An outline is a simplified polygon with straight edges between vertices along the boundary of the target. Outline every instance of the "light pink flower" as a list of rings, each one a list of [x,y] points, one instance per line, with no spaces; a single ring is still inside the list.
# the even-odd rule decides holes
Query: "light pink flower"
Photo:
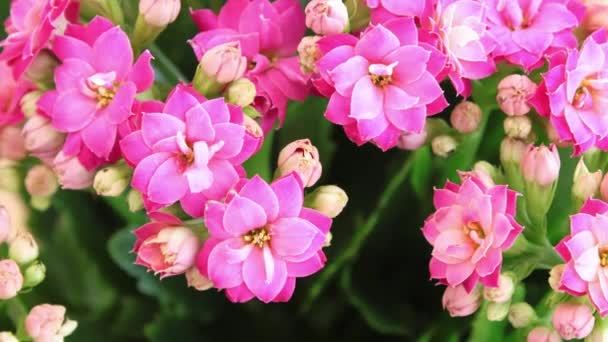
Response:
[[[57,174],[59,182],[64,189],[83,189],[92,185],[94,176],[94,171],[89,171],[80,161],[77,157],[65,155],[63,152],[59,152],[53,162],[54,169]]]
[[[236,191],[230,193],[225,202],[211,201],[207,203],[205,214],[205,224],[211,236],[205,243],[197,259],[197,265],[202,275],[211,280],[216,288],[225,290],[229,299],[234,302],[246,302],[255,297],[266,303],[288,301],[293,294],[296,278],[308,276],[317,272],[324,266],[326,259],[321,249],[324,244],[332,222],[329,218],[314,210],[303,207],[303,187],[298,177],[292,174],[275,181],[270,185],[257,176],[240,184]]]
[[[448,311],[451,317],[461,317],[468,316],[477,311],[481,303],[482,297],[482,293],[480,287],[477,287],[469,294],[462,285],[454,287],[446,287],[442,299],[443,308]]]
[[[11,2],[10,15],[4,26],[9,36],[0,43],[3,49],[0,55],[0,60],[8,62],[13,68],[14,77],[19,78],[38,54],[44,49],[48,47],[55,34],[64,30],[66,21],[78,21],[78,2],[70,0],[15,0]]]
[[[147,24],[159,27],[164,27],[173,22],[179,14],[181,7],[181,0],[139,0],[139,11]]]
[[[151,86],[154,80],[154,72],[150,63],[152,56],[146,50],[133,64],[133,53],[128,37],[121,29],[102,17],[96,17],[87,26],[75,25],[68,25],[65,36],[56,37],[52,49],[63,63],[55,71],[55,82],[57,89],[43,99],[50,101],[54,98],[49,114],[54,127],[60,131],[69,133],[63,152],[68,155],[79,155],[82,149],[88,150],[100,160],[109,161],[115,158],[115,150],[117,138],[117,127],[132,115],[131,110],[136,93],[143,92]]]
[[[588,336],[593,329],[595,321],[592,309],[585,304],[569,302],[560,304],[556,307],[552,318],[553,326],[560,336],[566,340],[577,339],[582,339]]]
[[[298,0],[279,0],[272,3],[268,0],[228,0],[217,16],[209,9],[192,11],[192,18],[202,32],[196,35],[190,42],[199,61],[206,51],[215,46],[232,41],[239,41],[243,55],[247,57],[250,67],[245,74],[256,86],[259,98],[263,96],[264,106],[256,106],[258,110],[263,109],[262,127],[265,132],[270,131],[277,119],[281,125],[285,117],[288,98],[292,100],[303,101],[308,94],[306,79],[300,70],[296,53],[297,47],[305,32],[305,15]]]
[[[311,143],[309,139],[301,139],[293,142],[284,147],[280,152],[278,158],[277,176],[283,176],[294,172],[299,176],[305,187],[313,186],[319,179],[322,173],[322,167],[319,155],[318,149]]]
[[[499,44],[493,55],[497,57],[503,57],[510,63],[521,66],[528,71],[540,67],[544,62],[543,57],[553,52],[563,49],[572,49],[577,47],[577,41],[572,31],[580,22],[581,4],[572,0],[539,0],[535,1],[521,0],[487,0],[487,11],[489,30]]]
[[[184,273],[194,265],[197,254],[201,246],[201,241],[193,231],[189,228],[184,226],[180,220],[167,214],[158,212],[149,214],[153,221],[138,228],[134,233],[137,238],[133,250],[137,255],[135,263],[146,267],[162,278]]]
[[[605,114],[608,110],[608,75],[605,71],[608,67],[608,43],[606,32],[602,30],[595,33],[586,39],[580,50],[571,50],[567,53],[553,55],[550,62],[550,70],[543,75],[544,80],[539,87],[533,104],[540,114],[548,117],[555,128],[561,141],[574,143],[574,154],[578,155],[595,146],[603,150],[608,150],[608,118]]]
[[[462,285],[470,293],[479,281],[486,287],[497,287],[502,263],[502,251],[509,249],[523,229],[515,220],[517,193],[502,185],[490,186],[471,174],[461,174],[462,186],[448,181],[444,189],[436,189],[434,193],[434,204],[437,211],[426,220],[422,231],[425,237],[433,246],[430,268],[431,277],[448,286]]]
[[[560,337],[557,332],[549,328],[540,326],[533,329],[528,333],[526,341],[529,342],[560,342],[562,341]]]
[[[371,19],[373,23],[381,23],[399,17],[411,17],[420,16],[423,14],[425,7],[425,2],[429,2],[422,0],[409,1],[397,0],[365,0],[366,4],[371,10]]]
[[[24,79],[15,79],[13,75],[13,69],[4,61],[0,59],[0,128],[7,125],[19,123],[24,117],[21,109],[20,102],[23,97],[28,91],[32,89],[32,85]]]
[[[19,268],[19,267],[15,261],[11,259],[5,259],[0,261],[0,300],[4,300],[12,298],[16,296],[21,289],[23,285],[23,277]]]
[[[594,199],[590,199],[585,202],[579,213],[570,217],[570,234],[563,239],[555,248],[565,261],[566,265],[561,278],[560,288],[572,295],[577,296],[588,295],[590,299],[602,317],[608,315],[608,292],[603,285],[608,281],[608,274],[604,271],[608,265],[608,238],[605,233],[605,228],[608,221],[608,204],[602,201]]]
[[[25,328],[28,335],[33,338],[34,342],[50,342],[57,341],[57,337],[61,337],[60,330],[64,323],[66,308],[60,305],[42,304],[32,308],[25,320]]]
[[[31,196],[38,197],[47,197],[53,195],[57,189],[58,185],[56,175],[50,168],[45,165],[39,164],[31,168],[28,172],[25,178],[25,186],[27,191]]]
[[[502,111],[507,115],[514,116],[524,115],[530,112],[531,108],[529,101],[533,98],[537,90],[536,84],[524,75],[513,74],[506,77],[499,82],[497,95],[496,99]]]
[[[424,128],[427,115],[436,114],[447,106],[442,90],[431,72],[431,53],[418,45],[417,30],[413,19],[404,18],[390,21],[384,24],[373,27],[364,33],[358,41],[350,42],[344,38],[345,45],[339,45],[328,52],[318,61],[317,66],[321,77],[335,90],[331,96],[325,115],[329,121],[344,126],[345,133],[354,142],[361,145],[370,140],[384,151],[397,145],[400,136],[404,133],[421,133]],[[337,39],[330,36],[319,41],[320,46],[326,44],[325,39],[331,41]]]
[[[525,180],[529,182],[538,184],[542,187],[548,186],[554,183],[558,179],[561,162],[560,161],[559,153],[555,145],[551,144],[549,147],[542,145],[536,147],[531,143],[526,150],[521,161],[521,169]]]
[[[21,133],[21,129],[19,127],[11,125],[0,129],[0,158],[5,158],[10,160],[17,161],[22,160],[26,155],[24,139]]]
[[[31,155],[36,157],[48,164],[51,164],[53,159],[61,149],[65,140],[65,134],[62,133],[53,128],[51,122],[46,118],[40,115],[35,115],[26,121],[22,131],[25,144],[25,148]]]
[[[319,35],[323,35],[338,34],[343,32],[348,28],[349,22],[348,12],[346,7],[342,0],[313,0],[307,4],[305,9],[306,19],[306,26]]]
[[[246,57],[242,56],[238,40],[236,41],[218,45],[210,49],[202,56],[200,64],[204,70],[205,74],[220,84],[227,84],[240,78],[245,72],[247,65],[247,61]]]
[[[241,164],[258,150],[260,138],[245,130],[242,108],[226,104],[222,98],[206,101],[192,89],[183,85],[178,85],[169,96],[161,112],[142,113],[141,128],[124,137],[119,144],[126,161],[135,168],[131,185],[143,194],[146,201],[156,203],[147,209],[155,209],[170,205],[179,201],[186,212],[193,216],[202,216],[205,202],[210,199],[218,200],[224,197],[228,190],[233,187],[244,173]]]

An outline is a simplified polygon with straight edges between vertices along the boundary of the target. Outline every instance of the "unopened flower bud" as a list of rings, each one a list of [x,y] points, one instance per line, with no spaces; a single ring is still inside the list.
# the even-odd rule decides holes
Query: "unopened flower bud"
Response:
[[[560,342],[562,341],[560,337],[557,332],[549,328],[540,326],[533,329],[528,333],[526,342]]]
[[[0,332],[0,342],[19,342],[19,341],[13,333],[6,331],[2,331],[4,332]]]
[[[551,269],[549,273],[549,277],[548,281],[551,288],[556,292],[564,292],[560,289],[561,279],[565,268],[565,264],[560,264],[555,266]]]
[[[348,11],[342,0],[313,0],[305,7],[306,21],[306,26],[319,35],[329,35],[342,33],[348,31],[349,25],[349,18]]]
[[[34,197],[48,197],[54,194],[58,187],[57,179],[55,173],[47,166],[39,164],[31,168],[28,172],[25,179],[25,186],[28,193]]]
[[[29,288],[34,287],[41,283],[45,278],[46,272],[46,268],[44,264],[38,261],[27,267],[24,273],[24,286]]]
[[[25,72],[25,77],[31,82],[36,85],[41,89],[52,89],[54,72],[55,68],[59,63],[58,59],[53,54],[46,50],[42,50],[33,60]]]
[[[278,158],[278,167],[275,176],[278,178],[288,174],[294,171],[300,178],[304,186],[309,187],[315,184],[321,176],[322,168],[317,148],[311,143],[309,139],[301,139],[293,142],[284,147],[280,152]]]
[[[512,326],[517,329],[525,327],[531,324],[536,319],[536,315],[535,311],[528,303],[524,302],[512,304],[509,310],[508,319]]]
[[[139,0],[139,12],[147,24],[157,27],[164,27],[175,21],[181,9],[181,0]]]
[[[468,316],[477,311],[481,303],[481,290],[478,286],[470,293],[467,292],[461,284],[455,287],[446,287],[442,299],[442,304],[444,309],[447,310],[451,317],[461,317]]]
[[[528,138],[532,132],[532,122],[528,116],[514,116],[510,117],[507,117],[504,122],[504,128],[506,135],[513,138],[520,139],[524,140]]]
[[[17,161],[22,160],[26,155],[25,146],[23,137],[21,133],[21,129],[15,126],[8,126],[0,130],[0,159],[5,158],[10,160]]]
[[[127,164],[121,163],[117,163],[117,164],[103,168],[96,173],[93,183],[93,186],[97,194],[101,196],[114,197],[121,195],[128,186],[131,180],[132,170]]]
[[[256,95],[256,87],[249,79],[241,78],[230,83],[225,92],[225,97],[227,102],[241,107],[245,107],[252,104]]]
[[[37,103],[44,91],[39,90],[35,90],[27,93],[21,98],[20,102],[20,106],[21,110],[25,116],[25,117],[30,118],[37,114],[38,110],[38,105]]]
[[[555,329],[563,339],[569,340],[572,339],[582,339],[588,336],[591,332],[595,324],[595,320],[592,309],[588,306],[584,304],[570,302],[559,304],[556,308],[553,314],[552,322]]]
[[[188,287],[192,287],[199,291],[203,291],[213,288],[213,283],[209,279],[205,277],[201,274],[196,266],[191,268],[185,273]]]
[[[305,201],[305,205],[322,213],[331,218],[334,218],[340,214],[348,201],[348,197],[344,190],[334,185],[329,185],[325,186],[320,186],[311,193],[306,196]]]
[[[349,19],[350,17],[350,26],[351,32],[358,32],[362,30],[369,25],[370,21],[370,9],[367,5],[365,0],[344,0],[345,4],[347,8]]]
[[[452,154],[456,149],[458,144],[456,140],[452,137],[448,135],[441,135],[434,138],[431,143],[432,150],[435,155],[445,158]]]
[[[423,146],[426,142],[428,135],[426,130],[424,130],[420,133],[404,133],[400,135],[398,142],[397,147],[404,150],[415,150]]]
[[[59,152],[54,161],[54,169],[58,176],[59,182],[64,189],[83,189],[88,187],[92,184],[94,173],[86,169],[79,160],[77,156],[66,156],[63,152]]]
[[[23,128],[22,133],[24,137],[24,141],[26,150],[36,157],[42,160],[46,163],[50,163],[61,149],[65,139],[65,135],[54,128],[49,120],[39,115],[35,115],[28,119]]]
[[[500,321],[504,320],[507,316],[509,311],[510,302],[500,303],[496,303],[492,302],[487,305],[487,310],[486,312],[487,316],[486,318],[490,321]]]
[[[18,192],[20,188],[21,179],[18,171],[16,168],[9,166],[0,166],[0,189],[12,192]]]
[[[9,246],[9,257],[19,264],[24,265],[28,264],[37,259],[39,255],[39,249],[38,245],[31,234],[25,231],[21,231],[15,238],[10,241]]]
[[[258,138],[262,138],[264,135],[263,131],[261,127],[258,122],[247,115],[246,114],[243,118],[243,124],[247,132],[251,134],[254,137]]]
[[[484,298],[489,301],[497,303],[502,303],[510,301],[511,298],[515,289],[515,284],[512,276],[508,274],[501,274],[499,277],[498,287],[495,288],[485,287],[483,293]]]
[[[503,165],[512,163],[517,164],[518,167],[526,151],[527,146],[524,142],[520,140],[507,137],[502,141],[500,151],[500,158]]]
[[[602,179],[602,170],[591,173],[587,167],[583,158],[581,158],[575,170],[572,191],[574,199],[581,204],[588,199],[592,197],[595,197],[599,190]]]
[[[479,161],[475,163],[473,167],[473,171],[479,172],[479,173],[487,175],[494,182],[492,183],[497,183],[497,180],[501,178],[500,171],[493,165],[486,161]]]
[[[247,67],[247,59],[242,54],[239,41],[235,41],[222,44],[214,47],[205,52],[201,59],[196,71],[193,81],[193,87],[202,94],[208,97],[214,96],[219,93],[223,86],[242,77]]]
[[[128,192],[127,197],[127,201],[129,208],[130,212],[136,212],[144,208],[144,204],[142,196],[140,192],[134,189],[132,189]]]
[[[63,340],[64,337],[72,333],[76,327],[75,321],[65,320],[66,308],[60,305],[42,304],[32,307],[25,320],[25,329],[28,335],[35,341],[48,341],[46,340],[58,341]]]
[[[5,259],[0,261],[0,300],[4,300],[12,298],[16,296],[23,286],[23,277],[20,271],[19,267],[15,261],[10,259]]]
[[[498,86],[497,101],[502,111],[511,116],[524,115],[528,113],[531,109],[528,101],[533,97],[536,92],[537,87],[535,83],[530,80],[526,75],[510,75],[501,80]]]
[[[482,117],[482,112],[480,107],[475,103],[468,101],[464,101],[455,106],[452,112],[450,117],[450,121],[453,127],[459,132],[465,134],[471,133],[475,131],[478,127],[481,121]]]
[[[524,178],[527,182],[538,184],[542,187],[546,187],[551,185],[558,179],[561,162],[558,151],[554,144],[548,147],[541,145],[537,147],[531,144],[528,147],[521,161],[521,167]]]
[[[78,322],[74,320],[68,319],[64,322],[64,323],[59,330],[57,334],[58,335],[62,337],[66,337],[70,335],[75,331],[78,326]]]
[[[300,42],[297,48],[299,58],[300,66],[302,73],[307,74],[311,74],[317,72],[316,63],[321,56],[321,52],[317,43],[321,37],[319,36],[304,36]]]

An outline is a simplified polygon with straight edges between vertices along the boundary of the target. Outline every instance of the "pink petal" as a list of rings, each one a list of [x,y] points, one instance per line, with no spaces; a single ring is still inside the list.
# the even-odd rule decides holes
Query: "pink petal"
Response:
[[[152,153],[152,151],[145,143],[141,131],[136,131],[121,139],[120,144],[121,151],[123,156],[128,163],[133,166],[138,164],[141,160]]]
[[[274,221],[277,217],[279,209],[279,204],[276,196],[272,189],[263,179],[256,175],[243,186],[239,193],[242,196],[250,199],[257,203],[264,208],[268,221],[270,222]]]
[[[203,109],[201,105],[198,105],[191,108],[185,115],[186,119],[186,135],[189,141],[212,141],[215,137],[215,131],[208,113]]]
[[[156,172],[157,168],[169,158],[172,156],[168,153],[155,153],[144,158],[137,166],[134,171],[132,182],[132,186],[139,191],[143,193],[147,193],[148,185],[153,174]]]
[[[475,270],[475,265],[468,262],[464,262],[459,264],[449,265],[446,269],[446,279],[449,285],[453,286],[458,285],[465,281]]]
[[[316,226],[319,230],[325,234],[329,233],[332,223],[332,219],[328,217],[320,212],[312,209],[306,208],[302,208],[300,214],[300,218],[304,219],[310,222]]]
[[[89,62],[91,62],[93,58],[93,52],[90,46],[81,40],[77,39],[73,37],[62,35],[57,35],[53,41],[53,51],[60,60],[64,61],[70,58],[73,58]]]
[[[154,146],[157,142],[166,138],[177,136],[177,132],[185,132],[186,128],[184,122],[172,115],[161,113],[144,113],[142,117],[142,130],[143,138],[148,146]]]
[[[118,27],[114,27],[101,35],[95,42],[93,46],[94,56],[93,64],[97,72],[116,72],[117,80],[124,80],[127,76],[130,69],[133,63],[133,55],[130,43],[126,34]]]
[[[477,273],[482,277],[492,274],[496,269],[496,268],[501,266],[502,260],[502,250],[495,248],[490,248],[484,258],[483,257],[477,265]]]
[[[400,45],[399,39],[390,31],[380,24],[363,34],[363,35],[355,47],[355,53],[364,57],[372,63],[381,62],[384,57],[399,47]]]
[[[162,112],[173,115],[182,120],[185,120],[185,114],[193,107],[200,103],[197,98],[192,95],[187,89],[188,87],[182,84],[178,84],[171,93],[168,97],[165,105]]]
[[[215,287],[219,289],[236,287],[243,283],[243,262],[250,257],[253,249],[252,245],[244,245],[240,238],[232,238],[221,242],[215,246],[209,255],[208,264],[208,277],[213,283]]]
[[[369,65],[368,61],[364,58],[360,56],[354,56],[330,71],[330,75],[336,90],[340,95],[349,97],[353,91],[353,87],[358,81],[369,73],[368,69]]]
[[[287,272],[285,262],[279,259],[274,259],[274,268],[271,270],[266,269],[264,258],[260,249],[254,247],[251,253],[244,263],[242,276],[245,283],[250,290],[262,301],[266,303],[271,302],[281,291],[285,285],[287,278]],[[267,274],[272,272],[272,278],[267,282]]]
[[[270,224],[272,247],[273,254],[283,257],[299,256],[308,250],[309,248],[314,247],[314,255],[321,248],[324,242],[325,238],[318,229],[308,221],[300,218],[282,218]],[[321,242],[316,246],[311,246],[316,239],[317,235],[321,235]],[[309,256],[303,259],[311,258]]]
[[[211,120],[214,124],[224,123],[229,121],[231,115],[228,107],[222,98],[210,100],[202,103],[202,107],[209,113]]]
[[[180,164],[176,158],[169,158],[158,167],[150,179],[147,190],[147,195],[151,201],[162,204],[171,204],[181,199],[188,192],[188,183],[186,177],[182,174]],[[167,184],[171,184],[171,186],[167,186]]]
[[[135,63],[132,67],[127,77],[127,81],[132,82],[136,85],[138,93],[146,90],[152,86],[155,78],[154,69],[152,68],[151,61],[153,57],[149,51],[145,50],[139,57]]]
[[[393,70],[393,76],[396,82],[401,83],[410,83],[418,79],[427,69],[426,65],[430,57],[430,52],[427,51],[417,46],[402,46],[385,57],[385,63],[388,64],[395,62],[399,62],[398,63]]]
[[[287,262],[287,272],[288,276],[293,277],[306,277],[311,275],[317,272],[322,269],[325,265],[325,259],[320,256],[319,252],[312,257],[304,261],[300,262]]]
[[[217,201],[208,201],[205,206],[205,215],[204,219],[205,225],[209,231],[211,236],[222,239],[226,239],[232,237],[223,227],[223,218],[225,214],[226,206],[225,204]]]
[[[249,301],[255,297],[255,296],[247,287],[243,282],[241,285],[234,287],[225,289],[226,295],[229,300],[234,303],[244,303]]]
[[[221,123],[214,126],[216,135],[215,138],[217,142],[223,142],[223,145],[221,149],[214,154],[217,158],[228,159],[237,156],[243,147],[245,130],[244,126],[231,123]]]
[[[52,121],[54,127],[61,131],[68,132],[73,132],[81,130],[85,127],[94,119],[94,115],[96,111],[96,104],[92,99],[85,96],[77,89],[72,89],[59,94],[53,108],[53,114]]]
[[[118,125],[125,121],[132,114],[131,109],[132,108],[136,93],[136,88],[134,84],[130,82],[127,82],[120,86],[110,104],[101,111],[101,116],[105,116],[109,122]]]
[[[117,131],[116,126],[111,123],[103,116],[100,116],[95,119],[86,127],[81,132],[82,140],[87,147],[95,154],[99,157],[106,159],[112,150],[116,141],[116,137]]]
[[[413,108],[398,110],[386,110],[385,112],[388,119],[395,127],[402,131],[413,133],[420,133],[424,128],[426,120],[426,107],[413,107]]]
[[[341,96],[337,93],[334,93],[329,100],[325,114],[325,117],[331,122],[335,124],[343,125],[348,123],[352,120],[349,116],[350,110],[350,98]]]
[[[382,114],[384,98],[384,94],[381,88],[375,86],[369,76],[366,76],[357,81],[353,89],[351,100],[351,110],[350,117],[357,119],[374,119]]]
[[[278,217],[298,217],[302,209],[303,201],[303,187],[299,178],[299,177],[292,173],[275,181],[270,185],[278,200],[279,206],[279,210]]]
[[[587,292],[587,282],[580,278],[580,277],[576,272],[572,264],[568,263],[565,267],[560,280],[560,287],[566,287],[569,292],[574,292],[575,295],[579,295],[583,293]]]
[[[234,236],[239,236],[243,235],[249,231],[255,229],[260,228],[265,226],[267,222],[267,218],[263,208],[258,204],[248,198],[237,195],[228,203],[223,220],[223,226],[225,230]]]
[[[291,298],[295,290],[296,280],[293,276],[288,276],[285,284],[283,288],[279,294],[273,299],[273,302],[288,302]]]

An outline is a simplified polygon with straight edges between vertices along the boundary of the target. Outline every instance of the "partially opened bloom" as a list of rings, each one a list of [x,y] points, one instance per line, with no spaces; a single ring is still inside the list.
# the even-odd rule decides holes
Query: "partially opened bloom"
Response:
[[[563,49],[572,49],[577,47],[577,41],[572,32],[580,22],[580,5],[577,1],[565,0],[540,0],[536,1],[520,0],[505,1],[501,0],[489,0],[487,8],[489,30],[499,44],[493,55],[497,57],[503,57],[510,63],[518,65],[529,71],[541,66],[544,62],[543,58],[550,53]]]
[[[587,295],[603,318],[608,312],[608,290],[604,285],[608,280],[608,238],[605,233],[608,222],[608,204],[602,201],[594,199],[590,199],[585,202],[579,213],[570,217],[570,234],[563,239],[555,248],[565,261],[566,265],[561,276],[560,288],[574,296],[580,296]]]
[[[35,115],[28,119],[23,128],[22,133],[24,138],[25,148],[30,154],[40,159],[50,165],[57,154],[63,146],[66,135],[53,128],[51,122],[46,118],[40,115]]]
[[[181,0],[139,0],[139,11],[147,24],[158,27],[164,27],[176,20],[181,8]]]
[[[135,168],[131,185],[143,194],[151,209],[167,206],[179,201],[186,212],[193,216],[202,216],[206,200],[211,199],[219,200],[236,184],[243,172],[241,164],[259,149],[260,137],[256,137],[245,128],[242,108],[224,103],[223,98],[206,101],[190,88],[179,84],[169,96],[161,112],[143,112],[141,120],[141,127],[123,138],[119,144],[126,161]]]
[[[477,287],[471,293],[467,292],[463,286],[460,285],[455,287],[447,287],[444,292],[442,299],[443,308],[448,311],[449,315],[452,317],[461,317],[468,316],[476,312],[480,305],[482,300],[482,295],[481,288]]]
[[[59,182],[64,189],[83,189],[89,187],[93,182],[94,172],[87,169],[76,156],[68,156],[61,152],[60,151],[53,161],[53,167],[57,175]]]
[[[558,333],[550,328],[540,326],[533,329],[528,333],[526,341],[529,342],[560,342],[562,341]]]
[[[230,193],[225,202],[211,201],[207,203],[205,214],[205,225],[209,229],[210,237],[205,243],[197,259],[197,265],[202,275],[212,281],[214,287],[225,290],[229,299],[234,302],[246,302],[255,297],[264,302],[284,302],[290,299],[294,291],[296,278],[308,276],[317,272],[324,266],[326,259],[321,249],[324,244],[332,222],[330,218],[314,210],[303,207],[303,187],[298,177],[291,174],[269,184],[257,176],[240,184],[236,191]]]
[[[593,315],[593,310],[585,304],[569,302],[571,303],[563,303],[558,305],[553,314],[552,321],[555,329],[561,337],[567,340],[576,339],[582,339],[588,336],[593,329],[595,322],[595,318]]]
[[[83,148],[91,152],[93,156],[103,161],[113,159],[111,154],[115,151],[118,126],[129,118],[136,93],[143,92],[151,86],[154,80],[154,72],[150,63],[152,56],[146,50],[134,64],[131,45],[127,36],[121,29],[102,17],[96,17],[87,26],[75,25],[68,25],[65,36],[57,36],[52,49],[63,63],[55,71],[55,82],[57,90],[45,95],[44,100],[53,102],[47,106],[53,126],[60,131],[69,133],[63,150],[66,155],[78,155]]]
[[[25,329],[28,335],[36,342],[42,342],[61,341],[65,335],[61,328],[67,325],[73,325],[72,321],[65,321],[66,308],[60,305],[42,304],[32,308],[25,320]]]
[[[0,260],[0,300],[6,300],[15,297],[21,289],[23,285],[23,277],[20,270],[18,264],[14,260],[10,259]]]
[[[537,90],[536,84],[524,75],[513,74],[506,77],[499,82],[497,95],[496,99],[502,111],[506,114],[512,116],[517,116],[524,115],[530,112],[531,108],[529,102],[533,97]]]
[[[329,121],[344,126],[345,133],[354,142],[360,145],[371,141],[382,149],[387,150],[397,145],[400,137],[404,133],[421,133],[424,128],[427,115],[435,114],[447,106],[442,90],[436,80],[434,74],[429,71],[431,62],[431,53],[418,45],[417,31],[413,18],[394,19],[384,24],[373,27],[367,31],[352,45],[340,45],[328,52],[318,61],[317,66],[321,75],[335,90],[331,96],[325,115]]]
[[[313,0],[307,4],[305,9],[306,19],[306,26],[312,30],[317,34],[322,35],[338,34],[344,32],[348,27],[349,21],[347,8],[341,0]]]
[[[447,181],[445,188],[435,190],[434,201],[436,212],[427,219],[422,230],[425,237],[433,246],[430,268],[431,277],[449,286],[463,285],[469,293],[473,290],[478,281],[488,287],[498,287],[502,261],[502,252],[510,247],[523,228],[515,221],[517,193],[502,185],[486,184],[476,177],[466,174],[462,177],[462,186]]]

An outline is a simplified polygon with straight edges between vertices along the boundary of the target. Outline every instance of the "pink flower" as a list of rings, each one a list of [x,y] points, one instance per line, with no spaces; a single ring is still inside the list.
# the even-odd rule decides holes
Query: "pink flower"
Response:
[[[278,163],[277,176],[280,177],[295,172],[300,178],[304,186],[307,187],[313,186],[319,179],[322,173],[322,166],[320,160],[318,149],[311,143],[309,139],[301,139],[293,142],[284,147],[280,152],[278,158]]]
[[[481,303],[482,297],[482,293],[480,288],[476,287],[472,293],[468,293],[462,285],[454,287],[446,287],[442,299],[443,308],[448,311],[451,317],[461,317],[468,316],[477,311]]]
[[[210,10],[204,9],[192,11],[192,18],[202,32],[196,35],[190,42],[199,61],[206,51],[220,44],[239,40],[243,54],[248,60],[250,67],[245,74],[256,86],[259,96],[264,97],[265,104],[263,115],[262,126],[266,132],[272,128],[277,118],[281,125],[286,115],[287,99],[303,101],[308,94],[306,79],[301,72],[296,54],[297,47],[305,32],[305,15],[298,0],[280,0],[272,2],[265,0],[244,1],[240,0],[228,0],[217,16]]]
[[[13,0],[11,4],[9,19],[4,23],[8,37],[0,43],[3,48],[0,59],[7,62],[13,66],[13,73],[15,78],[19,78],[38,54],[45,48],[47,48],[54,35],[65,27],[66,20],[73,21],[78,20],[78,2],[70,0]]]
[[[179,84],[169,96],[163,109],[159,112],[142,113],[141,128],[124,137],[119,144],[126,161],[135,168],[131,185],[143,194],[146,200],[155,204],[147,208],[154,209],[170,205],[179,201],[186,212],[193,216],[202,216],[205,202],[211,199],[219,200],[235,185],[244,173],[241,164],[257,151],[260,139],[247,131],[243,124],[243,113],[240,107],[226,104],[222,98],[206,101],[192,89]]]
[[[371,10],[371,19],[373,23],[381,23],[397,17],[410,17],[421,16],[425,8],[425,1],[421,0],[410,1],[396,0],[365,0],[366,4]]]
[[[537,85],[526,76],[513,74],[506,77],[499,82],[497,95],[496,99],[502,111],[507,115],[514,116],[524,115],[530,112],[531,109],[529,101],[533,98],[537,90]]]
[[[54,102],[50,108],[49,114],[54,127],[60,131],[69,133],[63,152],[69,155],[78,155],[82,149],[89,150],[96,158],[106,161],[113,159],[117,138],[117,127],[132,115],[131,110],[136,93],[143,92],[151,86],[154,80],[154,73],[150,63],[152,56],[146,50],[134,64],[132,50],[128,37],[118,26],[113,26],[106,18],[96,17],[87,26],[69,25],[64,36],[56,37],[52,49],[63,63],[55,71],[55,82],[57,90],[46,96],[45,100]]]
[[[57,174],[59,182],[64,189],[83,189],[92,185],[94,173],[86,168],[77,157],[65,155],[63,152],[59,152],[53,162],[54,169]]]
[[[216,288],[225,290],[229,299],[234,302],[245,302],[255,297],[266,303],[288,301],[293,294],[296,278],[308,276],[318,271],[324,266],[326,259],[321,249],[325,241],[332,222],[329,218],[314,210],[303,207],[303,187],[298,177],[292,174],[275,181],[270,185],[257,176],[240,184],[236,191],[230,193],[225,202],[211,201],[207,203],[205,214],[205,225],[209,229],[210,237],[205,243],[197,259],[197,265],[202,275],[211,280]]]
[[[549,147],[542,145],[536,147],[530,143],[521,161],[521,168],[524,178],[527,182],[539,184],[542,188],[552,184],[558,179],[561,162],[557,148],[552,143]]]
[[[503,57],[510,63],[521,66],[528,71],[540,67],[544,62],[543,57],[553,52],[563,49],[572,49],[577,47],[577,41],[572,32],[580,22],[579,13],[580,4],[575,1],[567,0],[540,0],[532,2],[525,0],[514,0],[510,1],[498,0],[487,0],[487,11],[489,30],[499,44],[498,48],[494,52],[494,56]]]
[[[160,274],[161,278],[181,274],[185,272],[194,265],[196,257],[201,245],[201,241],[193,231],[189,228],[184,226],[180,220],[170,215],[158,212],[149,214],[153,221],[142,226],[133,232],[137,238],[133,250],[137,255],[136,264],[143,265],[156,274]]]
[[[608,150],[608,118],[604,115],[608,110],[608,89],[605,85],[608,81],[608,75],[605,71],[608,67],[608,44],[606,32],[602,30],[595,33],[586,39],[580,51],[571,50],[567,53],[553,55],[550,65],[550,70],[543,75],[544,80],[539,87],[533,104],[541,115],[548,116],[552,124],[556,129],[561,141],[574,143],[574,154],[578,155],[595,146],[603,150]]]
[[[0,300],[4,300],[12,298],[16,296],[21,289],[23,285],[23,277],[20,271],[19,267],[15,261],[11,259],[0,260]]]
[[[319,35],[323,35],[338,34],[343,32],[348,28],[349,22],[348,11],[342,0],[313,0],[307,4],[305,9],[306,19],[306,26]]]
[[[562,303],[557,306],[553,314],[552,321],[555,329],[561,337],[567,340],[576,339],[582,339],[588,336],[593,329],[595,321],[592,309],[585,304],[575,303]]]
[[[46,163],[50,164],[62,147],[65,140],[65,135],[53,128],[49,120],[40,115],[35,115],[26,121],[22,131],[26,150],[32,155],[40,159]]]
[[[241,53],[239,43],[238,41],[221,44],[210,49],[202,56],[200,64],[206,75],[210,77],[217,82],[221,84],[227,84],[240,78],[243,74],[247,66],[247,60]]]
[[[608,221],[608,204],[602,201],[594,199],[590,199],[585,202],[579,213],[570,217],[570,235],[566,236],[555,248],[565,261],[566,265],[561,278],[560,288],[572,295],[577,296],[588,295],[590,299],[602,317],[608,315],[608,291],[600,284],[605,284],[608,279],[605,269],[608,265],[608,238],[604,234],[605,226]]]
[[[436,189],[434,195],[434,204],[437,211],[427,219],[422,230],[425,237],[433,246],[430,268],[431,277],[449,286],[463,285],[467,292],[471,292],[479,280],[485,287],[497,287],[502,263],[502,251],[509,249],[523,229],[515,220],[516,202],[517,193],[502,185],[491,186],[482,182],[479,178],[467,174],[461,175],[462,185],[457,185],[448,181],[444,189]]]
[[[20,102],[23,97],[32,87],[30,83],[22,79],[18,80],[13,77],[13,69],[4,61],[0,59],[0,128],[7,125],[19,123],[24,117],[20,106]]]
[[[25,328],[28,335],[36,342],[50,342],[55,341],[61,336],[60,331],[64,323],[66,308],[60,305],[42,304],[32,308],[25,320]]]
[[[561,342],[561,339],[557,333],[549,328],[540,326],[531,330],[527,336],[526,342]]]

